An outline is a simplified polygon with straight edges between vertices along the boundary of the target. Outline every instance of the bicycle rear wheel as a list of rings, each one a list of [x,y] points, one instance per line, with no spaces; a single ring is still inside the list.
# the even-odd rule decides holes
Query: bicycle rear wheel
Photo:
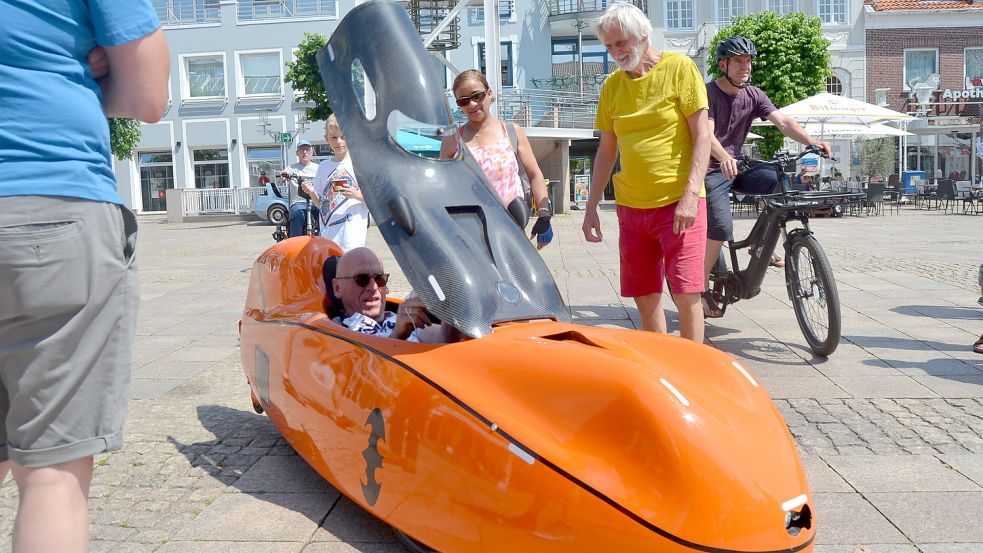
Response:
[[[787,288],[799,326],[810,347],[817,355],[828,356],[837,348],[840,339],[841,321],[839,299],[831,266],[827,257],[817,240],[811,234],[802,234],[790,237],[787,249],[787,256],[785,268]]]

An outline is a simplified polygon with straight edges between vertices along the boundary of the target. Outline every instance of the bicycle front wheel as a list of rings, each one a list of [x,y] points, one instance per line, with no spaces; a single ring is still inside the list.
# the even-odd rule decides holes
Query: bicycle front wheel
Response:
[[[837,348],[840,338],[841,324],[839,298],[831,266],[827,257],[817,240],[810,234],[791,236],[787,249],[787,257],[785,267],[787,288],[799,326],[810,347],[817,355],[828,356]]]

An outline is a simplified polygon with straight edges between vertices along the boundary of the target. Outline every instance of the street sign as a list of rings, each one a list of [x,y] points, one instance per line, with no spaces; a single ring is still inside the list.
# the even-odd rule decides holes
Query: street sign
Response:
[[[292,138],[291,133],[274,133],[273,136],[275,142],[284,144],[288,144],[292,142]]]

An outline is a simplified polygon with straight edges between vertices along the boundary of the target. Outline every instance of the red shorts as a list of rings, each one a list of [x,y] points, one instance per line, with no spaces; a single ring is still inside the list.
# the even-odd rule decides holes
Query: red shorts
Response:
[[[674,293],[698,293],[704,291],[704,263],[707,235],[706,198],[699,198],[695,225],[677,234],[673,233],[673,225],[676,203],[656,208],[643,209],[617,205],[619,224],[620,273],[621,295],[625,297],[636,297],[663,292],[663,281],[667,279]]]

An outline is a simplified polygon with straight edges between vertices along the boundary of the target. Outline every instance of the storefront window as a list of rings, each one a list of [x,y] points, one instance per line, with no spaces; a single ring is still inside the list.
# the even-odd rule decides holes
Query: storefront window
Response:
[[[158,211],[166,211],[166,190],[174,188],[173,158],[172,152],[142,152],[138,154],[138,159],[142,198],[142,208],[143,212]]]
[[[230,186],[229,175],[228,151],[224,149],[200,149],[193,152],[195,188],[226,188]]]
[[[274,180],[276,174],[283,170],[284,165],[282,157],[282,149],[279,147],[251,147],[247,149],[247,162],[249,174],[249,186],[264,186],[265,184]]]

